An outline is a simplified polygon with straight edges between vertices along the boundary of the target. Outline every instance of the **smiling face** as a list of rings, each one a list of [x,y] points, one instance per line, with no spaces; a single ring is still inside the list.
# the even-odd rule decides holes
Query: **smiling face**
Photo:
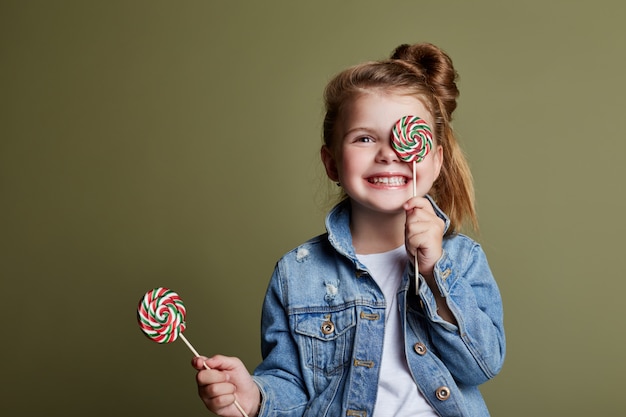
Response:
[[[340,183],[353,204],[353,209],[362,209],[385,213],[403,213],[402,205],[413,196],[413,163],[402,162],[391,146],[391,132],[394,124],[405,115],[415,115],[425,119],[430,126],[434,126],[432,116],[420,100],[412,96],[385,93],[377,91],[360,94],[344,107],[336,123],[334,133],[335,147],[322,147],[322,158],[329,178]],[[416,173],[416,189],[418,197],[428,193],[439,173],[442,162],[442,148],[438,145],[435,137],[435,146],[417,166]]]

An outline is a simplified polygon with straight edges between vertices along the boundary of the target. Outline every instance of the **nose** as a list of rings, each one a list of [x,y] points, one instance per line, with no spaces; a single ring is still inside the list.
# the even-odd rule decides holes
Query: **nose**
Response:
[[[376,156],[376,161],[382,163],[388,163],[397,162],[400,160],[398,154],[394,150],[391,145],[391,141],[389,141],[384,143],[380,143],[380,147]]]

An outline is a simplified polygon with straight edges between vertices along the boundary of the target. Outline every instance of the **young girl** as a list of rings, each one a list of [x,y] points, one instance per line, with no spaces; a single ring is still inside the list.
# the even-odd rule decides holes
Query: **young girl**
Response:
[[[240,359],[222,356],[195,358],[199,395],[209,409],[220,416],[240,417],[244,411],[250,416],[363,416],[489,416],[478,386],[500,372],[505,351],[501,297],[480,245],[458,231],[465,221],[476,226],[471,175],[450,125],[458,94],[455,71],[449,56],[432,44],[400,45],[388,60],[364,63],[341,72],[328,85],[325,93],[326,111],[321,158],[329,178],[343,187],[344,199],[331,210],[326,219],[327,233],[310,240],[285,255],[277,264],[264,301],[262,317],[262,362],[251,377]],[[396,122],[405,115],[419,116],[427,122],[433,132],[433,147],[416,168],[416,198],[413,194],[413,166],[400,159],[391,146],[391,131]],[[414,255],[420,272],[415,278]]]

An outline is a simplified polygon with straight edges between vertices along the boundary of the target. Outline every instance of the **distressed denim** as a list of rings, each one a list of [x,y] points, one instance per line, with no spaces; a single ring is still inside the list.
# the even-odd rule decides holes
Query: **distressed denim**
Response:
[[[254,372],[254,378],[262,393],[263,401],[259,416],[306,417],[372,416],[375,402],[383,342],[386,303],[382,292],[355,255],[350,234],[350,209],[348,200],[336,205],[326,218],[327,233],[312,239],[284,255],[276,265],[264,301],[262,316],[262,362]],[[418,389],[440,416],[490,416],[478,386],[496,375],[502,367],[505,354],[505,342],[501,297],[484,253],[479,244],[461,233],[443,237],[443,254],[433,270],[437,286],[457,320],[458,326],[445,321],[438,315],[434,295],[420,274],[419,292],[416,296],[414,269],[408,261],[398,293],[407,362]],[[437,215],[449,225],[449,220],[431,199]]]

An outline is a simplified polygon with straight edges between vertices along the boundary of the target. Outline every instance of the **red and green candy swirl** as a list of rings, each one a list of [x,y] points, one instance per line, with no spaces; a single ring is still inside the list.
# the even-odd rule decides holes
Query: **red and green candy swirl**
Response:
[[[392,147],[403,162],[421,162],[426,156],[433,146],[433,139],[432,130],[425,120],[417,116],[405,116],[396,122],[392,130]]]
[[[138,308],[138,321],[142,330],[149,338],[158,343],[170,343],[176,340],[181,333],[185,330],[185,322],[186,310],[179,295],[169,289],[160,287],[147,292],[140,302]]]

